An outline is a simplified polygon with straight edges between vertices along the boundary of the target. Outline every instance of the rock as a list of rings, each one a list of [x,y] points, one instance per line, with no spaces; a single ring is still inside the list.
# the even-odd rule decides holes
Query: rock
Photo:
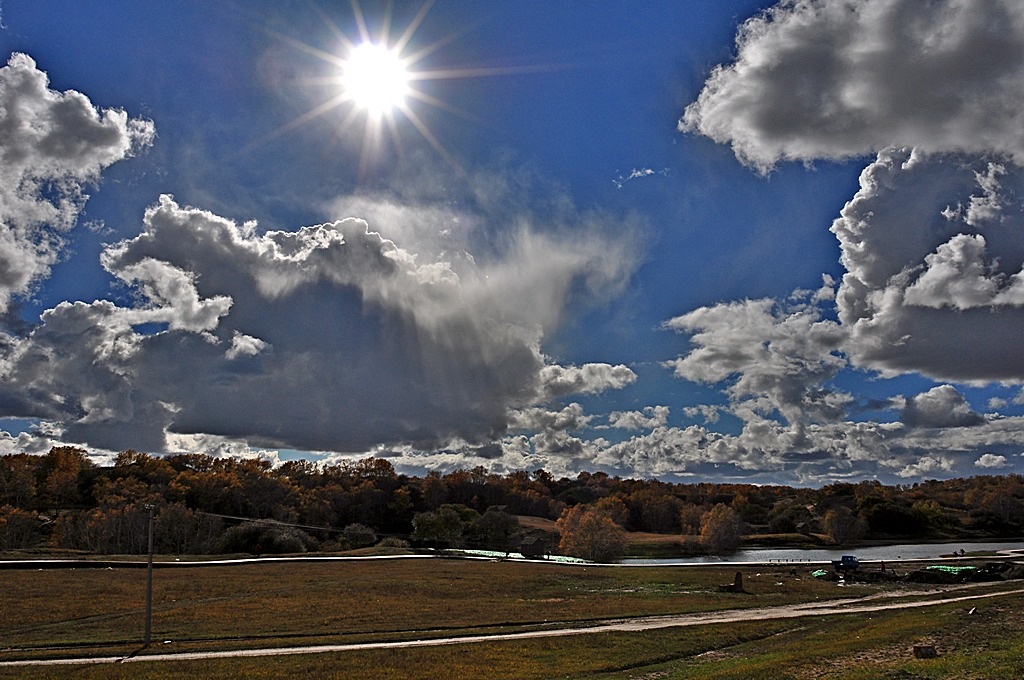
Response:
[[[915,658],[922,659],[938,658],[938,654],[934,646],[935,645],[914,645],[913,652]]]
[[[720,585],[717,588],[718,592],[733,592],[744,593],[745,591],[743,585],[742,573],[738,571],[735,574],[733,583]]]

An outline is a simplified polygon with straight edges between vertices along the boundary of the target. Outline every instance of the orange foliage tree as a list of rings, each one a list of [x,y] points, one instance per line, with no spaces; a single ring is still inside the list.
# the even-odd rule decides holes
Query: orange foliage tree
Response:
[[[563,554],[599,562],[611,561],[622,555],[625,545],[625,536],[623,530],[605,514],[591,506],[577,505],[564,511],[555,524],[561,536],[559,548]]]

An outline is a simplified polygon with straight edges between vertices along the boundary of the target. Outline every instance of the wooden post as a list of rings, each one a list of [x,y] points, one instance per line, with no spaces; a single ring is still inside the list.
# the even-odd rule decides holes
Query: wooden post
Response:
[[[148,505],[148,548],[147,571],[146,600],[144,646],[148,647],[151,642],[151,637],[152,601],[153,547],[154,525],[154,505]]]

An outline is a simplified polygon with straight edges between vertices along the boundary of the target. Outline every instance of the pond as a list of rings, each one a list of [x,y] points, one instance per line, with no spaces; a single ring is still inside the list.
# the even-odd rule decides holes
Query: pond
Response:
[[[914,544],[903,544],[854,548],[814,549],[790,548],[762,548],[739,550],[724,556],[702,556],[671,558],[623,558],[621,564],[719,564],[785,562],[822,562],[838,559],[843,554],[853,554],[863,561],[909,559],[933,559],[962,549],[969,553],[975,551],[1024,550],[1024,541],[1007,542],[961,542]]]

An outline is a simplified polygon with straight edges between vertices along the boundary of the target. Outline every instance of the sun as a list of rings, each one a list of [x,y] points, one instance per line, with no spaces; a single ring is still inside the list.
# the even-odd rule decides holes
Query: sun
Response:
[[[369,115],[378,117],[404,106],[406,97],[410,92],[410,74],[406,64],[397,51],[372,42],[365,42],[352,48],[342,67],[341,85],[345,96],[357,106],[367,111]]]
[[[312,6],[337,41],[332,49],[320,48],[272,29],[266,29],[282,41],[330,66],[334,73],[309,80],[327,86],[328,97],[309,110],[244,147],[240,154],[264,144],[337,109],[347,110],[337,127],[335,141],[342,139],[352,129],[362,125],[362,140],[358,166],[358,181],[362,183],[378,160],[391,148],[401,155],[404,137],[403,129],[410,125],[456,171],[463,172],[458,162],[428,126],[416,109],[425,105],[479,123],[477,117],[430,93],[429,81],[501,76],[550,70],[551,66],[477,67],[426,69],[426,58],[460,36],[462,32],[455,32],[417,49],[411,49],[415,34],[425,19],[435,0],[425,0],[397,40],[392,33],[390,9],[386,12],[379,30],[371,32],[358,0],[351,0],[357,35],[354,39],[345,33],[336,22],[313,2]]]

